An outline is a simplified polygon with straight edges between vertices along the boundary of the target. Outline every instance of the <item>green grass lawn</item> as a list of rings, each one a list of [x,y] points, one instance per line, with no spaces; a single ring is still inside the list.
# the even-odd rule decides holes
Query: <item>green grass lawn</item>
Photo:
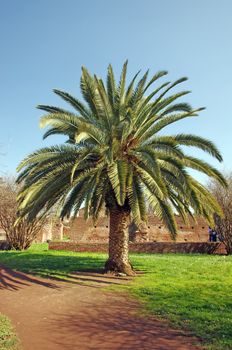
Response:
[[[194,334],[203,339],[208,346],[207,349],[232,349],[232,301],[231,297],[232,285],[232,257],[199,255],[167,255],[143,255],[133,257],[133,262],[137,269],[144,270],[144,275],[136,279],[134,284],[128,288],[134,295],[139,297],[145,304],[146,309],[156,315],[169,320],[175,325],[191,330]]]
[[[166,319],[176,326],[190,330],[194,334],[203,339],[208,349],[219,350],[225,350],[232,349],[232,301],[231,297],[232,285],[232,257],[203,255],[159,254],[134,254],[130,256],[135,269],[143,272],[127,286],[113,287],[119,290],[126,290],[141,300],[144,304],[145,309],[158,317]],[[70,271],[78,270],[90,270],[103,268],[106,257],[106,254],[88,253],[79,253],[60,251],[47,251],[47,245],[35,245],[26,252],[0,252],[0,263],[17,270],[50,277],[67,278]]]

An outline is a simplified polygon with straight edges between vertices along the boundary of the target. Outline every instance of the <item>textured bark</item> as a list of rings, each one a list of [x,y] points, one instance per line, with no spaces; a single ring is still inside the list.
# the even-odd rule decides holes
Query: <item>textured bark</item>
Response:
[[[110,221],[109,244],[109,258],[105,265],[105,272],[122,273],[128,275],[134,275],[133,269],[130,263],[129,258],[129,253],[128,249],[129,237],[128,227],[129,223],[129,211],[121,207],[109,209],[110,213]]]

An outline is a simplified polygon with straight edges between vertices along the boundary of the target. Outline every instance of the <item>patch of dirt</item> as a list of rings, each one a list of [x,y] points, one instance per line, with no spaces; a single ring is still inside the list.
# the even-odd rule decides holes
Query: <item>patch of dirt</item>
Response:
[[[200,349],[199,340],[183,332],[170,328],[166,322],[162,322],[149,317],[141,316],[138,311],[142,307],[137,302],[130,299],[125,295],[101,288],[117,283],[128,283],[128,278],[124,277],[118,278],[111,276],[94,273],[78,273],[72,274],[70,281],[56,281],[49,279],[44,279],[1,267],[0,272],[0,312],[8,316],[12,321],[21,340],[23,350],[114,350],[118,349],[129,350],[145,349],[154,350],[193,350]]]

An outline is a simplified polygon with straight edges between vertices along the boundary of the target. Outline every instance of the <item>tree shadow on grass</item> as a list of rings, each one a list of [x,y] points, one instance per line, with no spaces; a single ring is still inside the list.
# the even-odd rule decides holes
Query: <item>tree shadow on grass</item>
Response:
[[[112,276],[103,274],[103,268],[105,261],[105,259],[101,257],[82,256],[58,255],[38,253],[22,252],[5,252],[0,254],[0,263],[3,267],[0,272],[0,289],[16,290],[34,283],[35,284],[43,285],[44,287],[57,288],[55,284],[50,281],[44,281],[32,276],[33,275],[51,279],[58,282],[63,282],[75,284],[93,286],[98,287],[116,284],[122,284],[127,283],[129,279],[126,277],[122,277],[116,278]]]
[[[3,266],[0,266],[0,290],[4,290],[5,289],[13,291],[15,291],[23,287],[24,286],[28,286],[32,284],[35,284],[43,286],[48,288],[52,288],[55,289],[59,287],[54,284],[54,283],[43,281],[28,275],[27,274],[12,270]]]
[[[127,277],[115,276],[107,274],[104,274],[104,269],[99,269],[101,270],[92,270],[94,271],[87,270],[71,272],[71,273],[67,275],[67,278],[64,278],[63,274],[55,273],[54,275],[50,273],[49,278],[59,281],[74,284],[93,286],[99,287],[113,285],[119,285],[126,284],[134,278],[132,277]],[[37,271],[37,272],[40,276],[43,272],[44,271]]]
[[[71,255],[59,255],[49,254],[49,252],[43,253],[32,253],[29,251],[24,252],[8,252],[0,253],[0,264],[19,271],[29,273],[35,273],[39,270],[47,276],[49,276],[49,273],[53,273],[57,272],[66,275],[72,271],[90,271],[88,272],[98,271],[103,268],[106,259],[99,257],[84,256],[78,255],[79,256]]]

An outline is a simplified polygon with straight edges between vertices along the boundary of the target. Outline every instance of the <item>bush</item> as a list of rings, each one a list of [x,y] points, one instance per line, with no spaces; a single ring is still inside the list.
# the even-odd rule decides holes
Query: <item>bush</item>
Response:
[[[18,222],[17,219],[17,213],[18,209],[17,198],[18,187],[15,183],[13,179],[7,178],[1,179],[0,186],[0,224],[2,228],[6,234],[6,239],[9,246],[10,247],[17,250],[21,250],[28,249],[42,228],[45,223],[45,216],[38,217],[33,220],[30,220],[26,217]]]

